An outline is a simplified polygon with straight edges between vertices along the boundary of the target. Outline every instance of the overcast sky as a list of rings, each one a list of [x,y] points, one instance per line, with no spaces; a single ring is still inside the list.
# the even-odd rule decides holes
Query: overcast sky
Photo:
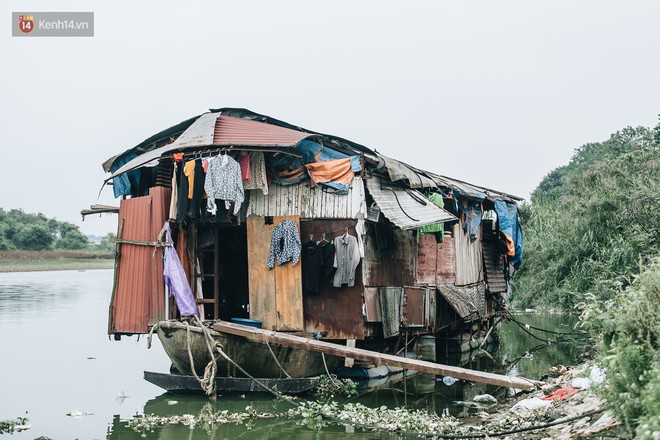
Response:
[[[574,149],[585,143],[606,140],[611,133],[627,126],[655,126],[660,108],[660,1],[355,1],[248,1],[244,2],[188,1],[1,1],[0,50],[2,57],[0,101],[3,170],[0,174],[0,208],[17,208],[76,223],[84,233],[102,235],[116,230],[115,216],[80,218],[79,211],[94,203],[117,204],[109,187],[96,199],[105,175],[100,163],[159,131],[210,108],[242,107],[314,130],[344,137],[421,168],[527,198],[546,173],[568,162]],[[96,36],[89,38],[17,38],[11,36],[11,12],[94,11]]]

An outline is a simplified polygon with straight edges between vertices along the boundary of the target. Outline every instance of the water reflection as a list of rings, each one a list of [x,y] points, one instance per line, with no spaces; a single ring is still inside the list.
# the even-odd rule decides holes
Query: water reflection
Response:
[[[112,284],[112,270],[0,274],[0,344],[4,355],[0,367],[2,391],[0,402],[0,420],[28,415],[33,429],[12,436],[18,440],[47,436],[53,438],[87,438],[140,439],[142,434],[127,427],[125,421],[138,412],[165,415],[188,413],[197,414],[210,403],[214,410],[244,411],[248,404],[263,412],[285,412],[289,407],[267,395],[223,396],[214,402],[204,397],[171,395],[142,379],[143,370],[168,372],[169,362],[156,338],[152,350],[146,350],[145,338],[124,338],[121,342],[109,341],[107,334],[107,313]],[[447,386],[440,377],[426,374],[401,373],[388,381],[379,380],[361,388],[361,395],[349,400],[371,407],[390,407],[403,406],[441,413],[446,410],[455,416],[470,417],[478,410],[470,403],[475,395],[487,393],[502,398],[506,389],[459,380]],[[538,379],[554,364],[570,365],[585,348],[579,341],[548,345],[533,339],[514,323],[504,323],[499,332],[500,343],[487,354],[458,354],[444,360],[438,352],[438,361],[469,368]],[[187,438],[198,439],[245,438],[301,438],[318,439],[344,437],[348,428],[331,425],[319,433],[298,424],[297,420],[279,418],[272,420],[258,420],[249,431],[243,426],[219,426],[212,432],[175,425],[155,429],[147,438]],[[565,332],[571,331],[576,318],[562,315],[525,314],[515,316],[519,321],[536,327]],[[398,438],[388,433],[361,432],[357,428],[351,437],[357,439]],[[73,409],[93,413],[76,419],[65,415]],[[555,335],[534,332],[545,339]]]

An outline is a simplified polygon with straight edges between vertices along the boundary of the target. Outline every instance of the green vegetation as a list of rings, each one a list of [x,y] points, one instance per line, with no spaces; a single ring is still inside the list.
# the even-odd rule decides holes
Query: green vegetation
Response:
[[[15,250],[24,251],[67,250],[106,252],[114,250],[115,234],[108,234],[99,245],[90,244],[87,237],[82,234],[78,226],[68,222],[61,222],[54,219],[50,219],[41,214],[30,214],[17,209],[6,211],[0,207],[0,251],[11,251]]]
[[[660,323],[660,163],[660,124],[653,130],[645,128],[627,128],[614,134],[605,142],[587,144],[577,149],[569,164],[558,168],[547,175],[532,195],[532,203],[523,207],[521,217],[526,240],[525,259],[513,286],[515,302],[522,306],[542,306],[581,310],[584,323],[600,347],[599,362],[606,370],[607,378],[600,391],[629,434],[639,438],[657,438],[660,433]]]
[[[115,234],[107,234],[99,244],[92,244],[76,225],[47,218],[42,214],[29,214],[17,209],[6,211],[0,207],[0,272],[96,269],[112,268],[112,257],[115,247]]]
[[[658,126],[655,131],[644,128],[627,128],[614,134],[605,142],[587,144],[577,149],[569,164],[556,169],[547,175],[532,195],[532,203],[521,210],[521,219],[526,238],[523,267],[514,281],[514,296],[521,305],[549,305],[571,308],[585,300],[585,294],[594,293],[598,299],[607,299],[632,282],[632,275],[638,273],[640,263],[648,263],[653,256],[658,255],[660,238],[660,139]]]

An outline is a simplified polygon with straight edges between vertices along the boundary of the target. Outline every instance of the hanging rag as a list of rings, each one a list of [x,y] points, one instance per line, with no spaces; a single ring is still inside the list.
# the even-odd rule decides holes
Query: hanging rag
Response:
[[[166,241],[171,246],[166,246],[164,252],[164,266],[163,275],[165,284],[169,289],[169,295],[175,298],[176,304],[181,316],[191,316],[197,314],[195,301],[186,275],[173,244],[169,223],[165,223]]]
[[[252,152],[249,154],[250,160],[250,179],[244,182],[244,188],[249,190],[254,189],[261,189],[264,195],[268,195],[268,184],[266,172],[266,166],[263,152]]]

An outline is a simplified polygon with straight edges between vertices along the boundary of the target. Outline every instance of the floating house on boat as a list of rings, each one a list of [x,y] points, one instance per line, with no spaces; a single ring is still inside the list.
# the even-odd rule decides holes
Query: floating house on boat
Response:
[[[119,199],[115,275],[109,317],[109,334],[145,334],[161,322],[160,338],[169,337],[174,329],[161,334],[166,321],[196,314],[204,321],[259,322],[264,329],[323,340],[341,341],[353,346],[393,352],[424,334],[468,344],[484,336],[506,298],[510,278],[521,262],[523,242],[516,205],[521,198],[416,168],[341,137],[315,132],[240,108],[220,108],[188,119],[107,160],[103,165],[115,195]],[[314,369],[296,368],[294,364],[314,363],[301,357],[287,364],[300,376],[314,374]],[[184,371],[187,353],[178,360],[168,351],[175,365]],[[294,355],[283,348],[275,353],[281,362]],[[277,373],[255,369],[263,378]],[[82,214],[113,210],[103,206]],[[270,346],[262,352],[266,358],[274,353]]]

